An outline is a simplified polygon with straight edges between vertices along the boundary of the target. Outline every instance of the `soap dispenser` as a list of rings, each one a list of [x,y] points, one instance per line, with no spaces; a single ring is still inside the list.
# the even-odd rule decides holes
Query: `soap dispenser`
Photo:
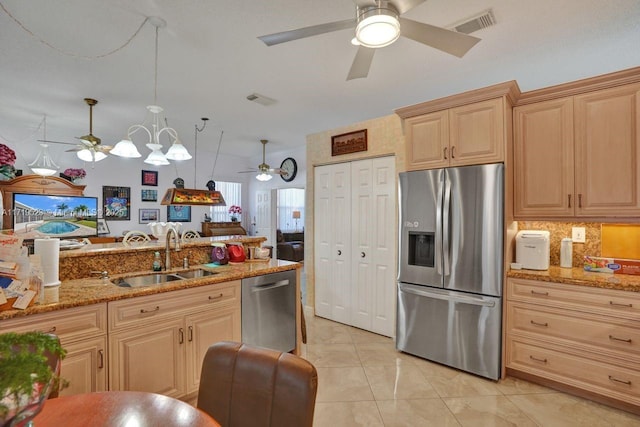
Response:
[[[152,267],[153,271],[161,271],[162,269],[162,264],[160,254],[157,250],[154,255],[154,258]]]

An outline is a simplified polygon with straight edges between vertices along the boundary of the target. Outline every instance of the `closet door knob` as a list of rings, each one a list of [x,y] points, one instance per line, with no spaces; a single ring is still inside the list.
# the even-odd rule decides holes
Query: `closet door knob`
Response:
[[[342,254],[341,250],[338,250],[337,253],[339,256]]]
[[[364,258],[365,258],[366,255],[365,252],[361,252],[361,257]]]

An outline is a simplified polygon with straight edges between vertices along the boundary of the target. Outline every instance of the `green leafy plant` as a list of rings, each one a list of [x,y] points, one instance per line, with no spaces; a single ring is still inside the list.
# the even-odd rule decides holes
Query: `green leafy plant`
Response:
[[[6,333],[0,335],[0,419],[4,420],[21,411],[24,407],[33,405],[38,398],[46,398],[50,391],[66,386],[65,381],[61,379],[57,371],[53,368],[48,356],[62,360],[66,353],[56,336],[40,332],[28,332],[26,333]]]

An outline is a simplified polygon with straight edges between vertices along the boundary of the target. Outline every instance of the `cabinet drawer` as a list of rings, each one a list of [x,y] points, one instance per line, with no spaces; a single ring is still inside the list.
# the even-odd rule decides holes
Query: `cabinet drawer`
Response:
[[[550,379],[636,405],[640,405],[640,366],[636,365],[629,368],[614,366],[603,362],[585,358],[553,349],[544,348],[526,340],[520,340],[508,339],[507,367]]]
[[[142,325],[147,325],[149,320],[157,320],[178,314],[178,315],[214,307],[225,307],[240,303],[240,281],[234,281],[220,284],[209,285],[190,289],[181,290],[111,302],[108,303],[109,323],[110,330],[115,330]]]
[[[604,351],[624,359],[634,356],[640,362],[640,322],[576,312],[558,310],[508,303],[507,314],[507,326],[509,334],[518,334],[544,340],[557,339],[560,344],[572,346],[579,345],[590,347],[591,351]]]
[[[52,312],[31,315],[19,318],[0,321],[0,332],[22,332],[35,331],[50,332],[56,334],[60,339],[63,344],[103,334],[107,332],[107,326],[106,303],[97,304],[66,309]]]
[[[538,304],[550,307],[569,308],[634,320],[640,319],[640,294],[634,292],[606,289],[576,285],[567,285],[550,282],[544,282],[532,280],[509,278],[507,284],[507,297],[509,301],[517,301]]]

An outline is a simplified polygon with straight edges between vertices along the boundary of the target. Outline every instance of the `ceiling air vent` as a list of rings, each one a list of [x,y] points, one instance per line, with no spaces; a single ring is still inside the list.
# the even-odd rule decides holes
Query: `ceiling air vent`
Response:
[[[274,105],[277,101],[274,99],[255,93],[254,93],[247,96],[246,98],[247,100],[255,102],[264,106]]]
[[[495,25],[496,21],[493,13],[491,9],[488,9],[475,16],[466,19],[450,26],[449,28],[455,31],[466,34],[470,34],[476,31]]]

